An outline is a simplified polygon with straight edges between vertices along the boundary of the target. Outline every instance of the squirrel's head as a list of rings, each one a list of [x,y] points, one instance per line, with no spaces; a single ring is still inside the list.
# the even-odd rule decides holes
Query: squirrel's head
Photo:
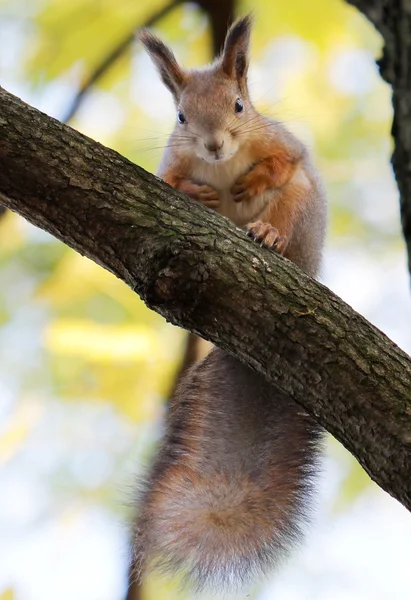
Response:
[[[160,73],[163,82],[173,95],[177,111],[175,136],[181,148],[189,152],[195,152],[198,157],[209,162],[229,159],[238,151],[240,138],[248,133],[247,124],[256,114],[249,97],[247,85],[247,74],[249,59],[248,54],[251,26],[251,16],[247,15],[233,23],[227,34],[222,54],[213,64],[198,70],[186,71],[179,66],[173,53],[163,42],[146,30],[141,32],[140,37],[146,49]]]

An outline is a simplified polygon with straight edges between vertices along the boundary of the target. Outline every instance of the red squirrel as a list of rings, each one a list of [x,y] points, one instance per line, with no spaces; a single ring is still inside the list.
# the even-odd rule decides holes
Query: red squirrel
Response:
[[[134,565],[138,575],[152,566],[172,573],[181,571],[195,588],[234,589],[250,582],[276,565],[302,536],[311,511],[311,498],[320,452],[321,428],[303,409],[260,375],[220,349],[214,347],[205,358],[194,365],[183,377],[170,403],[165,436],[140,494],[139,511],[134,538]],[[228,31],[221,56],[205,68],[188,71],[181,69],[170,49],[148,31],[142,31],[140,38],[174,99],[177,113],[176,124],[157,174],[172,186],[244,227],[255,240],[290,259],[314,278],[318,275],[325,235],[326,203],[321,180],[304,145],[281,124],[258,114],[250,99],[247,83],[251,18],[246,16],[236,21]]]

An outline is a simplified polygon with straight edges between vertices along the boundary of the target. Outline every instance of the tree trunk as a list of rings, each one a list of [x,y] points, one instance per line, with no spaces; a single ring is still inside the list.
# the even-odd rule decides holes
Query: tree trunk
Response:
[[[311,279],[290,262],[257,245],[229,221],[197,204],[121,156],[26,105],[0,88],[0,202],[112,272],[140,295],[148,305],[171,322],[195,332],[230,352],[265,376],[306,409],[354,454],[373,479],[406,506],[411,509],[411,361],[404,352],[324,286]]]
[[[411,275],[411,2],[403,0],[347,0],[365,14],[382,35],[385,42],[382,59],[378,61],[382,77],[393,87],[393,104],[394,112],[392,130],[395,146],[392,162],[400,193],[400,203],[402,227],[408,254],[408,267]]]

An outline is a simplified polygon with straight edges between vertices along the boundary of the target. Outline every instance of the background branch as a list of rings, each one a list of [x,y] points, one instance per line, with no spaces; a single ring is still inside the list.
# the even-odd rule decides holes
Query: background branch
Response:
[[[139,23],[134,26],[129,34],[103,58],[99,64],[82,85],[71,104],[63,121],[67,123],[71,121],[77,113],[86,96],[90,90],[110,69],[117,61],[128,49],[134,40],[137,31],[142,28],[147,27],[152,27],[159,21],[172,11],[175,7],[181,4],[183,0],[173,0],[166,5],[143,23]]]
[[[151,27],[171,12],[174,8],[183,3],[183,0],[173,0],[144,22],[136,24],[123,40],[116,46],[103,58],[99,64],[82,85],[71,104],[63,120],[65,123],[69,123],[77,113],[82,103],[92,87],[101,80],[101,79],[128,49],[134,40],[137,31],[142,28],[147,27]],[[220,0],[199,0],[198,4],[205,11],[209,18],[211,23],[213,50],[213,54],[217,55],[220,51],[223,45],[228,24],[233,20],[234,12],[234,0],[227,0],[223,2]]]
[[[223,47],[228,27],[233,21],[235,16],[235,0],[198,0],[198,4],[202,8],[209,18],[212,35],[212,50],[213,56],[217,56],[221,51]]]
[[[144,299],[147,304],[171,322],[202,335],[260,372],[306,409],[354,454],[373,479],[407,507],[411,509],[411,479],[408,474],[411,459],[411,359],[392,342],[325,287],[312,280],[291,263],[258,246],[230,222],[187,198],[121,156],[28,106],[0,89],[0,199],[4,204],[109,270],[124,281]]]

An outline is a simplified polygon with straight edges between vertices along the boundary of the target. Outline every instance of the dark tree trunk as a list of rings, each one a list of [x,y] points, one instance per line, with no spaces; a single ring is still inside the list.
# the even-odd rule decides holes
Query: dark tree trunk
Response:
[[[393,119],[392,132],[395,144],[392,162],[400,193],[400,202],[402,226],[408,254],[408,267],[411,275],[411,2],[404,0],[347,0],[352,4],[359,8],[370,20],[381,34],[385,42],[382,59],[378,61],[382,77],[392,86],[394,115]]]

